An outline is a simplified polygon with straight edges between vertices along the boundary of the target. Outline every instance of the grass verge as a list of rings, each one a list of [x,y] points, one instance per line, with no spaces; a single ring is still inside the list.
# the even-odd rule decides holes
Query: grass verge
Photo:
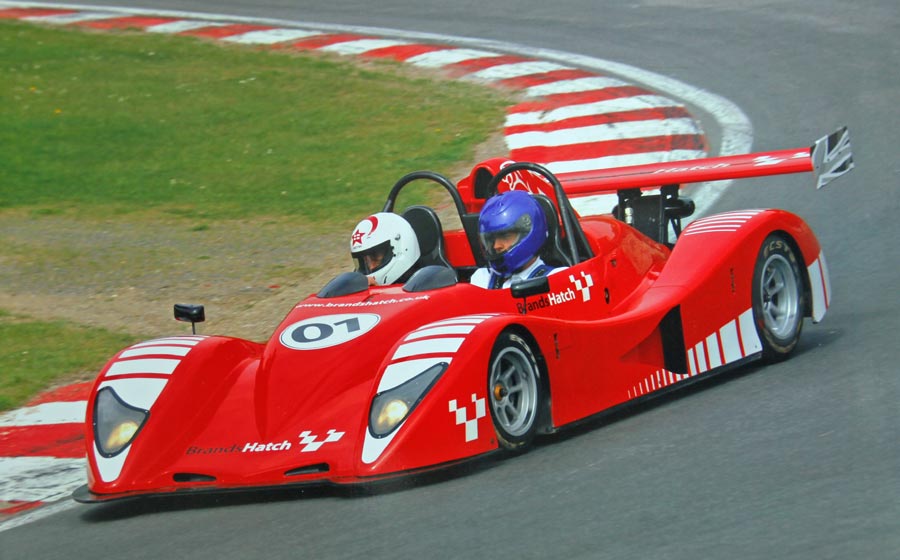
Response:
[[[170,295],[172,284],[219,290],[214,296],[223,306],[239,302],[246,309],[267,307],[249,302],[259,290],[247,286],[281,284],[301,270],[310,277],[332,260],[322,257],[321,237],[298,232],[340,232],[380,207],[390,186],[408,171],[427,169],[450,173],[473,160],[475,147],[497,131],[508,99],[483,87],[437,78],[388,61],[361,63],[275,49],[231,46],[184,37],[126,32],[94,32],[0,20],[0,202],[0,296],[7,302],[47,302],[38,319],[25,315],[34,305],[0,313],[0,410],[18,406],[42,388],[88,375],[136,337],[61,318],[84,317],[83,306],[98,297],[109,316],[133,315],[143,308],[120,294],[149,292]],[[289,221],[295,234],[270,237],[266,229]],[[288,250],[286,240],[312,250],[312,258]],[[231,254],[212,257],[219,248]]]
[[[36,393],[57,383],[62,371],[68,379],[92,379],[106,359],[125,346],[135,341],[133,337],[96,328],[81,326],[61,321],[45,322],[0,311],[0,358],[2,369],[0,376],[0,411],[20,406]]]

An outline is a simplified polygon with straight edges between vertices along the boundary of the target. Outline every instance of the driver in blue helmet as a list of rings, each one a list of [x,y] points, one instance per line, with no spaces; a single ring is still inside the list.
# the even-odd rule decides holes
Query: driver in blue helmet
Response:
[[[499,194],[487,200],[479,216],[479,239],[489,266],[475,270],[470,280],[471,284],[490,289],[506,288],[519,281],[546,275],[562,269],[550,266],[540,258],[539,253],[548,238],[546,217],[538,202],[527,192],[514,190]]]

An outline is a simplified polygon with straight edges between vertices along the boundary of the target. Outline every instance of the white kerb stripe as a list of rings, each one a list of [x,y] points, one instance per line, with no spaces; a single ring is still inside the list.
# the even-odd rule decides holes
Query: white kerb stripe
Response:
[[[171,374],[181,361],[174,359],[136,359],[134,360],[124,360],[115,362],[106,373],[106,376],[133,374],[143,373],[146,374]]]
[[[72,459],[64,459],[49,457],[0,457],[0,502],[47,502],[69,498],[72,491],[86,482],[86,462],[84,458]]]
[[[126,14],[116,13],[92,12],[75,12],[75,13],[25,17],[20,19],[26,21],[39,23],[56,24],[68,24],[88,21],[109,19],[122,17]]]
[[[502,56],[498,53],[471,49],[463,49],[448,49],[424,53],[407,59],[406,62],[419,67],[436,68],[454,64],[465,61],[486,58],[497,57]]]
[[[617,79],[605,77],[587,77],[575,79],[564,80],[528,87],[523,91],[527,96],[534,97],[571,93],[579,93],[600,90],[608,88],[625,86],[630,84]]]
[[[464,77],[465,80],[484,81],[496,81],[537,74],[542,74],[554,71],[572,69],[569,67],[549,62],[537,61],[525,61],[515,63],[503,64],[487,68],[468,74]]]
[[[74,401],[72,402],[52,402],[21,408],[0,414],[0,428],[55,424],[84,423],[87,405],[87,401]]]
[[[219,22],[196,20],[180,20],[147,27],[145,31],[156,33],[166,33],[175,34],[202,28],[211,27],[222,27],[228,24]]]
[[[548,124],[574,118],[653,108],[674,107],[682,106],[677,102],[665,96],[649,95],[631,97],[617,98],[598,102],[565,106],[547,111],[539,111],[511,113],[506,116],[505,127]]]
[[[237,35],[226,37],[221,40],[228,42],[242,44],[273,44],[301,39],[322,35],[322,32],[285,28],[276,28],[267,30],[257,30]]]
[[[407,343],[400,346],[394,354],[393,359],[397,359],[412,356],[428,354],[455,354],[465,339],[446,337],[448,338],[430,339]]]
[[[695,135],[700,133],[695,120],[688,118],[638,121],[578,127],[546,132],[536,131],[513,134],[506,136],[506,142],[511,150],[537,146],[544,146],[549,147],[617,140],[665,136],[670,135]]]
[[[342,55],[358,55],[370,51],[385,48],[409,44],[408,42],[404,41],[381,39],[361,39],[337,43],[319,48],[318,50],[326,52],[330,52]]]

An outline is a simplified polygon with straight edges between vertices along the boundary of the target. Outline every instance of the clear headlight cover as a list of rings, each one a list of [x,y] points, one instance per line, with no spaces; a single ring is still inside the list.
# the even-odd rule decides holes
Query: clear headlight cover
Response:
[[[372,435],[378,438],[385,437],[395,430],[411,413],[449,365],[447,362],[439,362],[403,384],[378,394],[373,398],[369,419],[369,428]]]
[[[149,411],[127,405],[116,393],[111,387],[103,387],[97,394],[95,402],[93,424],[95,442],[101,454],[107,458],[115,456],[128,446],[134,439],[142,427],[149,415]]]

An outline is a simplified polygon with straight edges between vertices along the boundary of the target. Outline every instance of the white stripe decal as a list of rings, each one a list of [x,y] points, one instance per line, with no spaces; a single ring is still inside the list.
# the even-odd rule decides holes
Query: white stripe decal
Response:
[[[808,270],[812,300],[812,320],[816,323],[820,322],[824,317],[830,304],[830,281],[823,253],[820,252],[819,256],[814,262],[809,265]]]
[[[738,320],[740,331],[741,340],[743,344],[744,353],[745,357],[762,351],[762,346],[755,325],[753,318],[752,308],[747,310],[739,316]]]
[[[124,360],[113,363],[107,372],[105,377],[120,375],[137,374],[141,373],[146,374],[163,374],[168,375],[172,373],[180,362],[180,360],[170,359],[137,359],[135,360]]]
[[[76,423],[84,423],[87,405],[86,401],[63,402],[41,403],[34,406],[21,408],[0,414],[0,428],[40,425]]]
[[[377,392],[381,393],[401,385],[412,379],[433,366],[443,362],[450,364],[452,360],[451,356],[434,358],[418,359],[393,363],[386,368],[378,387]]]
[[[94,458],[95,458],[98,472],[102,481],[107,482],[114,481],[120,474],[131,448],[130,444],[126,447],[116,456],[108,458],[102,456],[99,451],[95,442],[93,448]]]
[[[149,410],[158,398],[167,383],[167,379],[153,378],[124,378],[122,379],[113,379],[102,382],[98,388],[111,387],[122,400],[130,406],[145,410]]]
[[[164,355],[184,357],[193,348],[186,346],[154,346],[149,345],[135,348],[131,348],[122,352],[119,357],[124,358],[153,355]]]
[[[698,373],[703,373],[708,370],[707,363],[706,353],[706,349],[704,344],[702,341],[696,345],[696,353],[698,360]]]
[[[135,348],[154,345],[179,345],[194,346],[203,341],[205,337],[186,337],[173,337],[156,339],[142,342],[133,345],[129,348]]]
[[[413,332],[408,335],[404,340],[413,340],[426,337],[445,335],[462,335],[469,334],[475,327],[474,323],[471,325],[450,325],[427,328],[423,328]]]
[[[428,354],[452,354],[456,352],[462,344],[465,338],[447,337],[446,338],[430,339],[402,344],[391,358],[395,360],[402,358],[419,355]]]
[[[724,354],[724,363],[730,363],[742,359],[743,357],[737,330],[737,322],[733,319],[719,330]]]
[[[538,146],[545,147],[553,147],[596,142],[674,135],[692,135],[700,134],[695,120],[688,118],[644,121],[623,122],[565,129],[546,132],[536,131],[507,135],[506,140],[508,146],[512,150]]]

